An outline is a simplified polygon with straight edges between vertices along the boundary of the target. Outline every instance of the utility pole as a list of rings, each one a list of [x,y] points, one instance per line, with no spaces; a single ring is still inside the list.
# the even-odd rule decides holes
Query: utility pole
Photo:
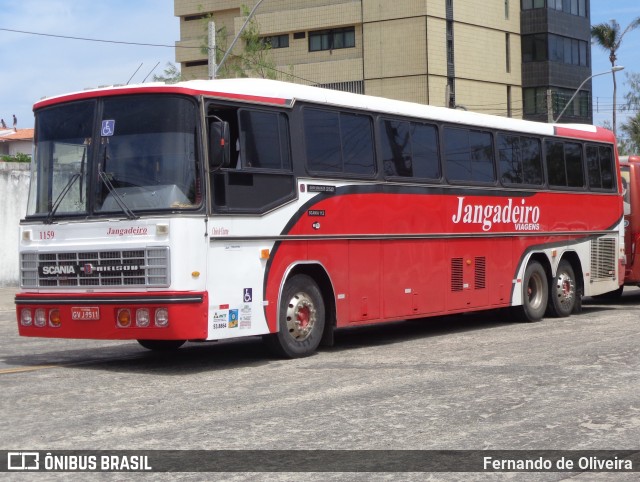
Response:
[[[547,89],[546,94],[547,116],[547,122],[549,123],[553,123],[554,121],[553,110],[552,91],[551,89]]]
[[[208,71],[209,79],[215,79],[217,74],[216,55],[216,34],[215,23],[212,19],[208,24]]]

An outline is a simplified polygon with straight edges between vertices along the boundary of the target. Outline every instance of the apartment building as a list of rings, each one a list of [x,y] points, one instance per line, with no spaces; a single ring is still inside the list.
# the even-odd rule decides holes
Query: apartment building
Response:
[[[270,48],[267,54],[279,77],[291,81],[421,103],[520,118],[536,118],[540,116],[538,94],[553,88],[570,89],[573,77],[560,72],[577,67],[571,63],[550,67],[556,58],[536,59],[536,70],[523,63],[522,31],[530,35],[560,34],[553,29],[565,24],[552,21],[554,15],[564,16],[563,22],[572,26],[576,19],[588,21],[588,16],[571,15],[572,0],[568,0],[568,13],[555,10],[555,0],[541,0],[544,6],[539,12],[538,0],[531,0],[528,16],[523,7],[529,7],[528,0],[285,0],[261,0],[253,18],[260,35]],[[219,49],[226,49],[247,18],[242,15],[241,4],[252,10],[257,0],[175,0],[175,15],[180,18],[180,39],[176,44],[176,59],[180,64],[184,78],[207,78],[209,74],[207,51],[207,24],[212,19],[215,23]],[[534,108],[525,112],[523,92],[536,100]],[[237,55],[243,55],[242,40],[232,51]],[[546,2],[554,2],[554,11],[550,13]],[[574,76],[582,75],[582,65],[578,65]],[[576,0],[581,5],[588,9],[588,0]],[[525,22],[536,23],[523,30]],[[554,77],[544,77],[545,72],[553,73]],[[548,16],[539,18],[543,10]],[[526,78],[534,70],[535,76]]]

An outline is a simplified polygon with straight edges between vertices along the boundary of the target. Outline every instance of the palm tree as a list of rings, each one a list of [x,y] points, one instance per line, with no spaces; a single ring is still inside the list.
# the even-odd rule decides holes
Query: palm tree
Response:
[[[611,20],[607,23],[598,24],[591,27],[591,35],[595,42],[604,50],[609,52],[609,59],[613,69],[617,59],[616,53],[619,48],[623,38],[628,32],[640,26],[640,17],[636,17],[623,31],[616,20]],[[613,85],[613,109],[612,124],[614,135],[616,132],[616,113],[617,107],[616,102],[617,88],[615,72],[612,69]]]

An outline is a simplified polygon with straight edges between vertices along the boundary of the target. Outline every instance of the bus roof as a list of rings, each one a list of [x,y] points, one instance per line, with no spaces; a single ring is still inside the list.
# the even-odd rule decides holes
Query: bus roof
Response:
[[[562,136],[613,142],[613,135],[609,131],[595,126],[578,124],[549,124],[478,113],[352,93],[292,83],[263,79],[237,79],[195,80],[172,84],[156,83],[103,87],[44,99],[34,104],[34,110],[64,102],[99,97],[148,93],[178,93],[197,96],[205,96],[254,103],[291,107],[297,102],[307,102],[348,108],[368,110],[391,115],[398,115],[451,123],[523,132],[545,136],[558,135]]]

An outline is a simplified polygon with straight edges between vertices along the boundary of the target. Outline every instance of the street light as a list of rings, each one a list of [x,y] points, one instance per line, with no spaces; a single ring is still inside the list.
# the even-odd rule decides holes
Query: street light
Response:
[[[614,66],[611,70],[591,75],[582,82],[569,100],[564,107],[558,116],[553,122],[557,123],[568,107],[580,91],[581,88],[590,80],[594,77],[607,74],[609,73],[613,73],[624,70],[624,66]]]

